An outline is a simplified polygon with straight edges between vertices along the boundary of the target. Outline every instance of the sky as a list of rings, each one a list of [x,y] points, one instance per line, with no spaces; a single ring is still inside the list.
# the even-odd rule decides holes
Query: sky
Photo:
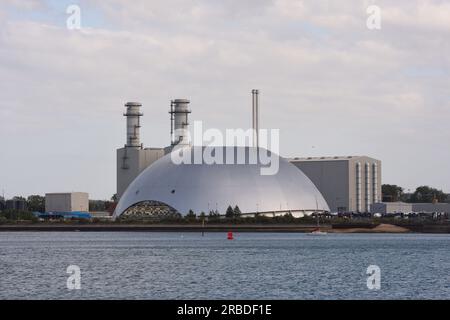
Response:
[[[450,3],[444,1],[278,0],[171,0],[159,1],[137,0],[1,0],[0,6],[0,190],[7,198],[17,195],[43,194],[47,192],[88,191],[91,199],[109,199],[116,191],[116,149],[125,144],[124,102],[129,101],[143,102],[142,141],[146,147],[163,147],[170,143],[169,101],[175,98],[191,99],[191,121],[202,120],[204,128],[248,128],[251,124],[251,88],[260,89],[260,128],[280,128],[280,155],[287,157],[365,155],[382,160],[383,183],[397,184],[411,190],[420,185],[430,185],[450,193],[450,18]],[[81,29],[67,29],[67,6],[77,4],[81,11]],[[380,29],[369,29],[367,8],[372,5],[380,7]]]

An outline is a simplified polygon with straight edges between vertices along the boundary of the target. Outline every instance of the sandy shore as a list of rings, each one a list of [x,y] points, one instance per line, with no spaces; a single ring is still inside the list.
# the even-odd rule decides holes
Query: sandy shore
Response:
[[[379,225],[373,228],[348,228],[336,229],[332,229],[331,232],[336,233],[407,233],[412,231],[410,230],[402,227],[389,224],[379,224]]]

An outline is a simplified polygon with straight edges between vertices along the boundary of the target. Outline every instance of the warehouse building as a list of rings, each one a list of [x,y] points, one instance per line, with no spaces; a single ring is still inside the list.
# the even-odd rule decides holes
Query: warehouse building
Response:
[[[372,204],[371,209],[371,213],[391,214],[396,213],[407,213],[411,212],[422,213],[432,213],[436,212],[443,213],[450,213],[450,203],[416,203],[394,202],[382,202]]]
[[[397,202],[381,202],[379,203],[375,203],[371,205],[371,213],[391,214],[400,213],[408,213],[413,211],[413,207],[411,203]]]
[[[302,171],[308,178],[312,180],[327,202],[332,212],[370,212],[370,205],[381,201],[381,161],[376,159],[365,156],[347,156],[345,157],[321,157],[293,158],[289,161]]]
[[[45,212],[65,212],[67,213],[72,212],[89,212],[89,198],[88,193],[80,192],[71,192],[69,193],[45,193]]]

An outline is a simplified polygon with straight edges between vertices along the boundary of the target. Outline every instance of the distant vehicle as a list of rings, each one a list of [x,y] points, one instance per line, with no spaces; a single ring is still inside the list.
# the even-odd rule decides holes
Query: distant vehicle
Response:
[[[383,215],[380,213],[374,213],[373,216],[375,218],[381,218]]]

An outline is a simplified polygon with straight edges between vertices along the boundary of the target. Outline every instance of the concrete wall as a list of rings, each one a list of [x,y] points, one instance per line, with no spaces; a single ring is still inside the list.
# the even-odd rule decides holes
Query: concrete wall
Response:
[[[89,198],[88,193],[78,192],[74,192],[72,193],[71,194],[71,211],[77,211],[88,212],[89,210]]]
[[[45,212],[68,212],[79,211],[88,212],[89,208],[89,200],[88,193],[80,192],[74,192],[70,193],[47,193],[45,196]]]
[[[165,155],[166,151],[162,148],[150,148],[146,149],[130,148],[117,149],[117,195],[119,200],[131,182],[144,170],[154,162]]]
[[[350,156],[346,157],[297,158],[289,160],[307,175],[313,182],[322,194],[327,202],[332,212],[344,211],[363,212],[369,212],[372,203],[381,201],[382,170],[381,165],[381,161],[365,156]],[[358,163],[360,167],[360,178],[358,182]],[[358,192],[358,185],[360,185],[360,189]]]
[[[334,212],[338,211],[338,208],[342,208],[342,211],[347,211],[349,207],[349,189],[348,182],[349,171],[348,161],[294,161],[292,163],[306,174],[316,186],[326,200],[330,210]]]

